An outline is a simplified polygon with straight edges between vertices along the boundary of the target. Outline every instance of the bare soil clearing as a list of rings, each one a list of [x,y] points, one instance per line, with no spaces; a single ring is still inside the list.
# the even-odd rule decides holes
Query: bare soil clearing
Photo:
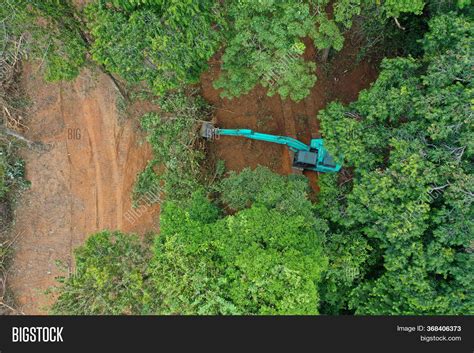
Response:
[[[126,212],[131,209],[131,192],[137,173],[143,169],[151,155],[150,147],[137,135],[136,119],[128,119],[120,123],[120,113],[116,107],[116,92],[109,78],[101,73],[85,70],[73,83],[46,84],[33,67],[26,65],[24,72],[24,85],[32,103],[27,137],[50,145],[46,151],[22,150],[26,164],[27,179],[31,181],[31,188],[24,194],[16,210],[14,232],[21,235],[15,247],[14,259],[9,278],[9,283],[16,297],[20,310],[27,314],[46,314],[46,308],[51,302],[51,297],[44,294],[45,290],[56,283],[55,276],[63,274],[54,263],[59,260],[72,269],[73,250],[84,242],[87,236],[100,230],[107,229],[142,233],[152,229],[158,212],[158,207],[144,209],[140,221],[133,224],[126,219]],[[132,109],[137,117],[148,108],[138,105]]]
[[[220,91],[213,88],[212,83],[220,74],[220,55],[216,55],[211,62],[210,69],[201,76],[201,83],[203,96],[216,107],[216,126],[223,128],[248,128],[256,131],[279,135],[291,136],[309,144],[312,136],[319,134],[319,124],[316,118],[318,111],[324,108],[330,101],[337,100],[346,103],[356,100],[358,93],[369,86],[376,79],[378,63],[372,63],[367,59],[357,63],[356,58],[359,48],[347,38],[344,49],[337,53],[326,63],[317,63],[317,81],[310,94],[306,99],[296,103],[289,99],[283,100],[277,95],[268,98],[265,88],[258,86],[247,95],[232,100],[219,98]],[[291,161],[286,147],[270,143],[237,137],[224,137],[211,143],[209,147],[215,158],[224,160],[228,169],[238,171],[246,167],[254,168],[258,165],[264,165],[276,172],[283,174],[291,174]],[[317,61],[315,48],[310,41],[306,41],[307,49],[305,53],[305,60]],[[317,172],[305,171],[304,173],[310,180],[312,188],[317,192]]]

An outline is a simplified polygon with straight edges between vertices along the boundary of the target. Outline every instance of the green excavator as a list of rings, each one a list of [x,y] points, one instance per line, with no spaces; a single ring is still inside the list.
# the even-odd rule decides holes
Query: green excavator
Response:
[[[293,169],[298,171],[307,170],[326,173],[331,172],[338,172],[341,168],[341,164],[337,163],[324,147],[323,140],[320,138],[312,139],[309,146],[293,138],[284,136],[279,136],[256,132],[249,129],[224,129],[216,128],[212,123],[206,122],[202,125],[200,133],[202,137],[209,140],[217,138],[221,136],[239,136],[257,140],[270,142],[288,146],[293,155],[293,161],[292,163]]]

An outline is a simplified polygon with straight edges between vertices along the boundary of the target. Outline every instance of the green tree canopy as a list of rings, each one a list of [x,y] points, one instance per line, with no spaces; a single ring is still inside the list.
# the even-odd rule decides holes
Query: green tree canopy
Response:
[[[344,247],[372,248],[371,254],[359,266],[360,275],[349,297],[349,308],[360,314],[460,314],[474,311],[472,296],[472,244],[474,232],[473,211],[473,144],[472,105],[473,24],[470,18],[454,13],[434,17],[430,22],[430,30],[422,41],[424,56],[418,60],[411,58],[386,59],[382,64],[382,71],[373,86],[359,95],[359,100],[345,107],[339,103],[333,103],[319,115],[329,150],[345,155],[345,165],[352,170],[352,180],[340,188],[333,176],[323,176],[318,209],[326,214],[330,222],[331,233],[344,234]]]
[[[259,83],[269,88],[269,95],[279,94],[284,98],[289,97],[297,102],[309,94],[310,89],[316,81],[315,70],[315,63],[307,62],[301,57],[306,47],[302,41],[303,37],[312,37],[317,48],[325,48],[334,47],[339,50],[342,46],[343,38],[335,23],[329,20],[324,9],[329,1],[280,1],[268,0],[260,1],[230,1],[227,10],[227,16],[230,23],[229,30],[226,34],[226,42],[225,51],[222,58],[222,72],[220,77],[215,83],[215,87],[223,89],[222,96],[230,98],[246,94]],[[317,16],[312,6],[318,8]]]
[[[253,170],[248,167],[239,173],[232,172],[217,185],[217,189],[220,193],[220,198],[222,202],[234,210],[241,210],[249,207],[253,204],[257,204],[276,209],[281,212],[290,215],[304,215],[309,221],[313,219],[313,206],[307,197],[309,190],[308,180],[302,176],[291,175],[286,178],[274,173],[267,168],[259,166]]]
[[[40,0],[1,0],[0,5],[0,17],[3,25],[1,29],[0,43],[3,49],[1,55],[9,55],[3,51],[12,40],[19,43],[18,49],[23,53],[38,60],[44,69],[46,79],[51,81],[64,80],[70,80],[76,77],[86,60],[87,46],[82,34],[84,29],[74,7],[70,1]]]
[[[327,265],[327,260],[322,251],[323,234],[318,234],[303,216],[286,216],[276,210],[257,205],[241,211],[234,215],[212,221],[210,217],[202,217],[193,207],[193,212],[179,207],[172,203],[167,203],[164,208],[161,219],[161,236],[156,238],[151,275],[154,283],[152,292],[158,294],[152,296],[155,301],[151,306],[151,311],[164,314],[176,313],[187,314],[193,313],[210,314],[317,314],[319,298],[317,285]],[[194,199],[195,203],[205,215],[209,214],[210,203],[202,196]]]
[[[277,93],[283,98],[289,97],[294,101],[299,101],[308,96],[316,81],[314,61],[305,61],[302,56],[306,48],[303,38],[311,39],[315,47],[320,50],[333,48],[338,51],[343,48],[345,30],[351,27],[353,18],[365,11],[378,11],[382,17],[397,17],[402,13],[410,13],[421,14],[425,4],[424,0],[410,1],[384,1],[375,3],[369,0],[339,0],[332,2],[328,0],[304,0],[300,1],[282,0],[235,0],[227,2],[226,17],[229,25],[225,35],[225,49],[222,57],[221,74],[214,86],[222,89],[221,96],[229,98],[237,97],[249,92],[258,84],[268,88],[268,95],[272,96]]]
[[[144,275],[149,256],[147,252],[136,236],[126,235],[119,232],[104,231],[89,237],[85,244],[75,251],[76,266],[75,271],[72,275],[66,278],[59,278],[64,285],[58,288],[59,295],[52,309],[54,314],[79,315],[132,314],[140,311],[146,299],[144,291]]]
[[[219,24],[218,3],[210,0],[200,1],[192,1],[172,0],[168,1],[156,0],[140,1],[116,0],[114,1],[97,1],[86,8],[88,23],[94,41],[91,49],[93,58],[104,66],[110,71],[118,74],[131,83],[138,83],[144,81],[151,85],[153,92],[160,95],[169,90],[180,88],[187,84],[199,82],[199,75],[206,69],[208,60],[214,53],[220,43],[220,33],[215,27]]]

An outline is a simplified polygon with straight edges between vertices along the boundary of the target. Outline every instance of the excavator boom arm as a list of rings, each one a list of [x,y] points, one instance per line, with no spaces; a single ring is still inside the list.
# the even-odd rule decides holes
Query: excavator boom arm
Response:
[[[235,136],[240,136],[252,139],[286,145],[295,152],[298,151],[309,151],[311,147],[295,139],[290,137],[274,135],[262,133],[255,132],[249,129],[216,129],[216,135]]]

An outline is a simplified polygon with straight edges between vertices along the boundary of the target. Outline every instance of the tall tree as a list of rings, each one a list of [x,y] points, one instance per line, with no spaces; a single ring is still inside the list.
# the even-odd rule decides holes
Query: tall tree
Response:
[[[91,34],[94,40],[91,49],[93,58],[112,72],[118,74],[131,83],[148,82],[156,94],[162,94],[169,90],[179,88],[184,85],[199,82],[199,75],[207,68],[207,62],[219,45],[220,34],[218,30],[220,19],[217,2],[211,1],[172,0],[168,1],[156,0],[138,1],[117,0],[113,1],[96,1],[85,9]]]
[[[249,92],[258,84],[268,88],[268,95],[272,96],[278,93],[283,99],[288,97],[297,102],[308,96],[316,81],[314,61],[305,61],[303,57],[306,47],[302,39],[309,38],[317,49],[323,51],[326,58],[330,49],[341,50],[344,42],[343,32],[351,27],[353,18],[364,10],[373,11],[373,2],[369,0],[338,0],[331,3],[329,0],[304,0],[300,1],[280,0],[233,0],[228,2],[226,16],[230,24],[225,37],[225,49],[222,58],[222,73],[213,86],[223,89],[221,95],[228,98],[238,97]],[[386,1],[375,5],[384,17],[396,17],[405,12],[420,14],[424,6],[424,0],[411,1]]]
[[[75,271],[70,276],[59,278],[61,286],[55,291],[58,295],[55,303],[52,308],[52,313],[56,314],[77,315],[113,315],[138,314],[146,301],[144,284],[145,280],[144,276],[149,257],[148,253],[137,237],[117,232],[104,231],[90,236],[85,244],[75,251]]]
[[[309,94],[309,89],[316,83],[315,64],[304,60],[302,55],[306,47],[302,40],[305,36],[313,39],[316,47],[321,49],[333,47],[339,50],[342,46],[343,38],[336,24],[328,18],[324,8],[330,1],[276,1],[272,0],[258,1],[230,1],[227,10],[227,17],[231,24],[226,35],[226,45],[222,60],[222,74],[215,83],[215,87],[223,89],[222,96],[230,98],[246,94],[259,83],[268,88],[268,94],[273,95],[277,93],[284,98],[289,97],[296,101],[301,100]]]
[[[323,235],[301,216],[289,216],[261,205],[255,205],[232,216],[216,219],[217,213],[206,198],[199,194],[194,196],[193,207],[184,209],[170,202],[164,206],[161,221],[161,235],[156,240],[153,263],[150,274],[153,282],[151,311],[156,313],[207,314],[317,314],[319,305],[318,283],[328,261],[322,252]]]
[[[474,152],[471,100],[473,84],[472,79],[474,25],[471,18],[453,12],[433,18],[430,22],[430,29],[423,41],[424,56],[418,60],[407,58],[384,60],[379,78],[369,90],[361,92],[358,101],[346,107],[334,102],[320,114],[323,132],[329,148],[335,153],[344,153],[346,166],[352,169],[352,178],[338,189],[337,179],[324,175],[319,209],[327,215],[333,234],[344,234],[343,238],[332,238],[348,247],[369,247],[373,249],[364,262],[357,264],[360,274],[350,295],[348,307],[359,314],[457,314],[473,312],[474,308],[472,297],[473,284],[472,265],[472,244],[474,232],[472,190],[474,185],[472,157]]]

